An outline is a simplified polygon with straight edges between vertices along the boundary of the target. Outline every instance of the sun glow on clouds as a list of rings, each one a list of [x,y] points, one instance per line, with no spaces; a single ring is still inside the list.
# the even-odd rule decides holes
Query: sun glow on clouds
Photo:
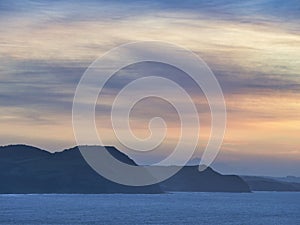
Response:
[[[9,9],[0,16],[0,100],[1,110],[0,117],[1,127],[0,132],[2,144],[23,142],[37,145],[53,150],[75,144],[71,124],[71,106],[76,85],[85,68],[100,55],[114,47],[127,42],[143,40],[158,40],[170,42],[183,46],[195,52],[207,62],[219,80],[224,91],[228,110],[228,127],[223,146],[223,156],[228,151],[228,157],[234,158],[239,156],[250,155],[269,157],[300,158],[299,148],[300,120],[300,37],[299,18],[285,19],[273,16],[270,10],[263,14],[259,14],[261,5],[255,1],[251,3],[236,3],[232,6],[214,0],[215,5],[190,5],[166,8],[161,2],[124,4],[120,3],[98,3],[91,1],[81,5],[62,1],[62,3],[48,3],[27,6],[23,4],[15,9]],[[203,96],[197,92],[192,92],[192,96],[198,105],[199,114],[202,119],[199,152],[203,151],[210,129],[210,115]],[[133,124],[140,136],[147,136],[148,132],[146,120],[141,113],[137,113]],[[170,138],[169,146],[173,145],[178,135],[178,122],[174,116],[168,121]],[[106,117],[100,111],[98,118],[103,121],[101,129],[105,131],[107,141],[111,144],[116,144]],[[169,111],[158,104],[156,109],[165,116]],[[138,70],[124,71],[124,78],[141,71]],[[107,90],[107,104],[111,101],[109,93],[114,90],[110,86]],[[167,152],[168,144],[163,151]]]

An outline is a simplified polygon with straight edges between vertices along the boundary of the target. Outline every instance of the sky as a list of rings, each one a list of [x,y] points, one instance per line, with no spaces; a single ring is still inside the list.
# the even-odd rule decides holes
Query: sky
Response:
[[[300,16],[300,2],[296,0],[285,1],[273,0],[261,0],[241,1],[237,0],[187,1],[156,0],[152,1],[83,1],[14,1],[0,0],[0,145],[23,143],[36,146],[53,152],[76,145],[72,127],[72,103],[76,87],[83,73],[94,60],[113,48],[129,42],[155,40],[170,42],[184,47],[192,51],[204,60],[216,76],[223,90],[227,109],[227,128],[221,150],[212,167],[223,173],[282,176],[291,175],[300,176]],[[123,150],[140,163],[152,163],[166,156],[173,149],[179,130],[179,120],[173,108],[161,99],[146,99],[138,104],[132,112],[132,127],[137,136],[143,138],[149,136],[148,121],[155,116],[162,116],[168,125],[168,139],[147,157],[122,148],[114,136],[109,119],[108,105],[121,87],[133,79],[144,75],[163,71],[171,74],[178,83],[188,89],[197,107],[201,124],[200,140],[194,158],[200,158],[206,144],[210,128],[210,111],[203,93],[195,89],[180,70],[156,63],[140,63],[123,69],[117,73],[112,81],[106,86],[103,101],[99,101],[96,110],[96,121],[107,145],[114,145]]]

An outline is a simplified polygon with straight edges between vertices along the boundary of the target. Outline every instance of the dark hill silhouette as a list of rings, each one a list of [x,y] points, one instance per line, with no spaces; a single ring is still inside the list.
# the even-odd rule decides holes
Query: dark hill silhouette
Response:
[[[79,151],[78,147],[76,147],[62,151],[63,152],[50,153],[34,147],[23,145],[12,145],[10,146],[0,147],[0,193],[163,193],[158,184],[142,187],[134,187],[117,184],[97,174],[85,161]],[[117,159],[131,165],[137,165],[130,158],[113,147],[107,147],[108,151]]]
[[[194,192],[250,192],[249,186],[239,176],[233,175],[223,175],[214,171],[214,170],[208,167],[207,169],[201,172],[198,171],[198,166],[186,166],[180,170],[177,174],[165,181],[161,183],[162,190],[169,191]]]
[[[34,147],[23,145],[11,145],[9,146],[0,147],[0,193],[98,193],[161,193],[164,191],[192,191],[215,192],[249,192],[248,185],[241,179],[237,176],[222,175],[209,168],[202,172],[199,172],[196,166],[186,166],[174,176],[160,184],[141,187],[134,187],[122,185],[110,181],[96,173],[85,161],[79,151],[78,146],[61,152],[51,153]],[[107,147],[109,153],[119,160],[125,163],[136,166],[135,162],[126,155],[122,153],[113,147]],[[87,148],[104,148],[99,146],[84,146]],[[163,170],[167,167],[158,168]]]

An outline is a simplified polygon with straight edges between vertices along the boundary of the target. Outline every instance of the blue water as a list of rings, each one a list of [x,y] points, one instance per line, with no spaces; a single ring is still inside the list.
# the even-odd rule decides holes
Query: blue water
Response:
[[[241,194],[233,193],[175,193],[156,195],[126,195],[122,194],[102,195],[5,195],[0,195],[0,224],[99,224],[212,224],[259,224],[263,225],[290,224],[300,225],[300,193],[295,193],[258,192],[254,193],[245,193]]]

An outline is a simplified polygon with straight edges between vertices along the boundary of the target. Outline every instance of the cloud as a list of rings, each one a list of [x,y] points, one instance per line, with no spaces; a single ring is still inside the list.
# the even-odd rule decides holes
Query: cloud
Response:
[[[273,149],[263,149],[270,157],[273,151],[280,152],[283,147],[288,152],[295,152],[295,148],[288,144],[273,146],[272,142],[280,137],[295,146],[299,146],[299,141],[295,135],[298,131],[299,120],[300,72],[300,4],[298,0],[285,1],[269,0],[238,1],[232,0],[192,1],[171,1],[167,0],[143,2],[131,1],[87,1],[83,3],[79,1],[0,1],[0,103],[1,109],[0,118],[1,124],[0,135],[7,138],[0,140],[2,144],[8,144],[9,140],[14,141],[27,139],[49,149],[54,148],[54,142],[64,144],[74,144],[71,120],[72,101],[77,84],[88,65],[99,56],[114,47],[128,42],[144,40],[160,40],[174,43],[190,49],[206,61],[218,79],[224,92],[228,110],[228,132],[225,141],[235,152],[244,147],[248,153],[259,146],[256,142],[263,146],[271,145]],[[204,136],[208,136],[210,121],[209,109],[201,90],[179,70],[159,64],[144,63],[126,67],[117,73],[108,83],[102,93],[104,97],[97,107],[97,114],[110,142],[113,142],[107,121],[111,103],[120,89],[134,79],[153,74],[164,73],[165,77],[173,80],[186,89],[192,96],[202,119],[205,132]],[[137,128],[142,128],[147,120],[157,112],[168,120],[174,128],[177,121],[176,113],[156,99],[149,99],[137,107],[133,113]],[[148,105],[152,107],[145,112],[142,110]],[[171,147],[175,138],[175,129],[173,133]],[[239,140],[246,144],[237,144]],[[183,100],[178,95],[178,102]],[[256,140],[264,137],[262,142]]]

